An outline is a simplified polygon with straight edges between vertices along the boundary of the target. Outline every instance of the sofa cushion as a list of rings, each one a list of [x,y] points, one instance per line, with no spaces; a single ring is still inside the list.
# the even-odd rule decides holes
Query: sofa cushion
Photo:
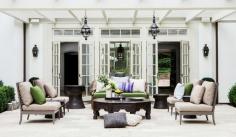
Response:
[[[53,86],[49,84],[45,84],[44,87],[45,91],[47,96],[51,98],[55,98],[57,96],[57,92]]]
[[[28,106],[29,105],[32,103],[33,103],[33,98],[30,91],[30,87],[32,86],[30,82],[23,82],[19,83],[19,91],[23,104],[24,105]]]
[[[96,92],[101,91],[105,90],[104,89],[104,83],[97,81],[96,82]]]
[[[135,114],[128,114],[127,112],[126,117],[128,127],[129,126],[135,126],[141,122],[142,120],[142,116]]]
[[[126,82],[128,83],[124,83],[124,91],[127,92],[133,92],[133,90],[134,82]]]
[[[55,111],[59,109],[61,107],[60,102],[47,102],[41,105],[37,104],[32,104],[28,106],[24,105],[23,105],[22,109],[24,110],[33,111]]]
[[[178,83],[175,88],[174,93],[174,97],[178,99],[182,99],[184,94],[184,85],[180,83]]]
[[[147,98],[148,96],[146,92],[136,91],[131,92],[133,93],[125,92],[121,94],[125,97],[142,97]],[[99,92],[95,92],[93,95],[94,98],[105,98],[106,96],[106,92],[105,91],[101,91]]]
[[[197,104],[200,104],[202,100],[203,95],[205,90],[205,87],[199,85],[195,85],[193,88],[190,98],[190,102]]]
[[[125,113],[121,113],[117,112],[119,113],[113,113],[105,114],[104,117],[104,127],[107,128],[122,128],[126,127],[127,123],[126,119],[126,115]]]
[[[58,96],[54,98],[46,98],[47,101],[57,101],[67,103],[69,102],[69,97],[65,96]]]
[[[214,94],[216,91],[215,90],[216,86],[214,82],[212,82],[204,81],[202,85],[203,86],[205,87],[205,91],[203,97],[203,103],[207,104],[208,105],[212,105],[213,103],[214,98]]]
[[[182,99],[178,99],[172,96],[167,98],[167,102],[170,104],[175,104],[177,102],[182,102],[183,100]]]
[[[43,93],[41,89],[42,88],[37,87],[39,86],[33,86],[35,87],[31,87],[30,89],[32,97],[33,97],[34,103],[39,104],[44,104],[46,101],[45,95]]]
[[[198,85],[202,85],[203,81],[202,80],[198,80],[194,82],[193,85],[193,86]]]
[[[188,102],[177,102],[176,104],[175,102],[175,107],[178,112],[192,112],[196,111],[199,112],[204,111],[208,111],[206,112],[212,111],[212,106],[211,106],[204,104],[195,104]]]
[[[130,79],[130,83],[131,82],[135,83],[133,85],[133,91],[140,91],[145,92],[145,85],[146,87],[145,83],[146,83],[144,79]]]
[[[45,83],[42,81],[38,79],[34,81],[34,84],[42,89],[43,94],[46,96],[46,91],[45,93],[44,87]]]
[[[111,82],[112,80],[116,85],[116,87],[122,87],[122,86],[124,83],[128,83],[129,79],[129,77],[128,76],[124,77],[116,77],[112,76],[111,78]],[[121,89],[119,88],[120,90],[124,90],[121,88]]]

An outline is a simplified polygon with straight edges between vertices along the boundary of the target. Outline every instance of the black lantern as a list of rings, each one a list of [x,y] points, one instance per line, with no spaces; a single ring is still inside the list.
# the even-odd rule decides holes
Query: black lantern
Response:
[[[33,57],[38,57],[38,54],[39,50],[37,46],[38,45],[34,45],[33,49],[32,50]]]
[[[119,60],[123,60],[124,58],[124,47],[123,49],[121,42],[119,46],[117,49],[117,59]]]
[[[150,32],[153,37],[153,39],[155,39],[157,35],[160,31],[156,23],[155,16],[153,16],[153,22],[151,26],[150,27],[149,34]]]
[[[204,57],[207,57],[209,53],[209,49],[206,43],[205,46],[203,48],[203,53]]]
[[[91,31],[90,27],[87,25],[87,18],[85,15],[84,19],[84,23],[81,29],[81,33],[85,39],[86,41],[89,35],[90,35]]]

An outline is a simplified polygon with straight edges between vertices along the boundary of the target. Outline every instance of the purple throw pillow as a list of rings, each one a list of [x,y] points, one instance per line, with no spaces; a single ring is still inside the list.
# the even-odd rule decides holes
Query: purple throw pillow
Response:
[[[125,90],[123,91],[128,92],[133,92],[133,88],[134,82],[128,82],[125,87]]]

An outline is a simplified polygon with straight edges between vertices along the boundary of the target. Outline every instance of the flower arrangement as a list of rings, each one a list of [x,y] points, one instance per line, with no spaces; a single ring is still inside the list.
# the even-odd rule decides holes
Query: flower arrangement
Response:
[[[108,79],[109,78],[105,75],[102,75],[98,77],[98,81],[102,83],[104,83],[104,88],[107,90],[116,90],[117,88],[116,84],[112,81]]]

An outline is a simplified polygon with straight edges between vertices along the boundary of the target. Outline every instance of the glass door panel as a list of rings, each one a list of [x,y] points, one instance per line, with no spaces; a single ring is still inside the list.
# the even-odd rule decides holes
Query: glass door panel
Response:
[[[110,61],[110,57],[109,54],[110,56],[109,42],[100,42],[99,49],[99,68],[100,66],[99,70],[99,74],[102,75],[106,75],[108,76],[110,72],[110,63],[109,59]]]
[[[82,42],[80,43],[79,54],[80,52],[79,59],[79,69],[80,81],[80,85],[84,85],[86,88],[86,97],[88,94],[88,89],[90,84],[94,79],[94,48],[94,44],[91,42],[89,42],[85,41],[87,42]]]
[[[52,83],[58,94],[60,94],[60,42],[53,42],[52,47],[52,66],[53,64],[52,69]]]
[[[131,76],[136,79],[137,79],[141,78],[142,74],[140,73],[142,72],[141,69],[142,68],[141,65],[142,64],[141,61],[142,50],[141,49],[142,45],[141,47],[141,42],[131,42],[131,46],[130,50],[131,56],[130,55],[131,59],[130,58],[131,62],[130,68],[131,72]]]
[[[149,42],[147,43],[147,47],[146,52],[147,50],[146,57],[146,61],[147,65],[146,63],[147,71],[147,81],[149,86],[148,87],[149,92],[151,95],[159,93],[158,92],[157,84],[158,76],[158,59],[157,61],[158,55],[158,46],[157,41],[152,41],[154,42]]]

